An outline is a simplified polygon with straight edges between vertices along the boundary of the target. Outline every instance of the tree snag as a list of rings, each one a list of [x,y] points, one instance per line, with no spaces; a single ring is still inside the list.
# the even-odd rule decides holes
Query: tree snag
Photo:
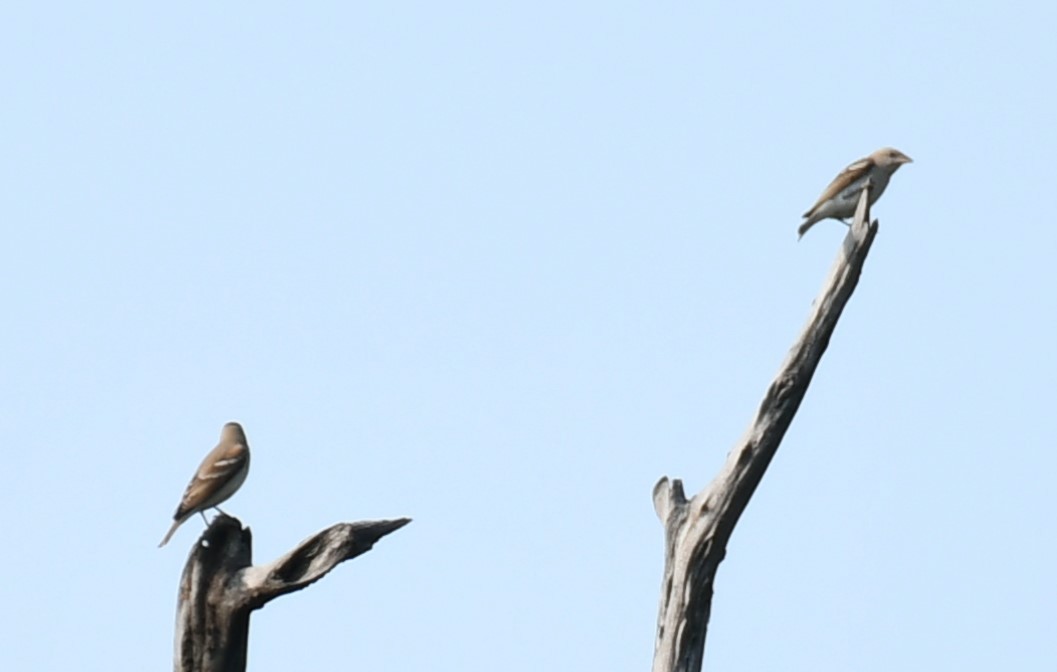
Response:
[[[755,418],[743,438],[729,454],[724,467],[711,484],[687,501],[681,480],[662,477],[653,490],[655,509],[665,529],[665,566],[662,586],[653,672],[700,672],[716,572],[724,556],[731,533],[765,472],[802,401],[843,310],[855,289],[866,257],[878,229],[878,221],[869,222],[868,192],[872,187],[868,182],[860,196],[855,217],[827,280],[803,330],[766,393]]]
[[[221,514],[214,519],[193,548],[184,569],[180,583],[175,640],[174,671],[179,672],[243,672],[246,667],[250,613],[279,596],[299,590],[320,579],[340,563],[369,551],[379,539],[409,523],[409,518],[336,524],[304,541],[284,556],[267,565],[252,566],[252,534],[236,518]]]

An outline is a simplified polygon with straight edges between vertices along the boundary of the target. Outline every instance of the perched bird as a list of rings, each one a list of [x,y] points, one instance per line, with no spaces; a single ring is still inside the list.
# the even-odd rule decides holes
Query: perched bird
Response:
[[[827,187],[813,206],[802,216],[806,218],[798,230],[800,238],[815,224],[823,219],[832,218],[841,220],[854,216],[860,193],[867,179],[872,181],[868,204],[872,205],[884,192],[892,175],[901,165],[912,162],[911,158],[894,148],[882,148],[846,167]]]
[[[166,544],[180,525],[196,513],[200,513],[205,521],[204,511],[210,508],[215,508],[230,497],[236,492],[245,480],[249,469],[250,455],[248,443],[242,427],[238,422],[229,422],[223,427],[219,443],[204,459],[185,490],[181,501],[174,515],[174,523],[159,545],[159,549]]]

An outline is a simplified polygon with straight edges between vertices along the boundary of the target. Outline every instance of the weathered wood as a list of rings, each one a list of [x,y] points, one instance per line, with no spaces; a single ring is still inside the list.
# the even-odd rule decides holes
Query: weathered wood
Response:
[[[246,665],[250,613],[277,597],[303,588],[320,579],[340,563],[369,551],[380,538],[406,525],[411,519],[341,523],[326,529],[304,541],[284,556],[267,565],[252,566],[252,534],[236,518],[220,514],[203,534],[191,552],[181,577],[177,614],[174,667],[177,672],[243,672]]]
[[[730,453],[720,474],[694,498],[686,500],[681,480],[662,477],[653,490],[654,506],[665,529],[665,566],[652,672],[700,672],[716,572],[724,557],[730,535],[777,450],[798,409],[845,306],[852,295],[878,227],[877,220],[869,224],[868,184],[860,196],[856,215],[829,276],[803,330],[766,393],[755,418],[747,432]]]

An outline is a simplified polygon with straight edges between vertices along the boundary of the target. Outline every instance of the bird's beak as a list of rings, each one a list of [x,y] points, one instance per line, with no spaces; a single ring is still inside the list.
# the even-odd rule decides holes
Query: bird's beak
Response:
[[[902,156],[899,160],[899,164],[904,164],[913,163],[913,161],[909,156],[903,155]]]

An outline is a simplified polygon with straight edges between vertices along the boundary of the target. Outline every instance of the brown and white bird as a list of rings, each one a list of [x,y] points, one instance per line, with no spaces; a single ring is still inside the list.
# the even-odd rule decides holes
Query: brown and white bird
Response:
[[[203,512],[210,508],[215,508],[230,497],[239,489],[248,474],[250,454],[248,443],[242,427],[238,422],[229,422],[223,427],[219,443],[204,459],[184,492],[182,499],[174,515],[174,523],[159,545],[159,549],[167,543],[180,525],[196,513],[201,513],[208,524]]]
[[[901,165],[912,162],[911,158],[894,148],[882,148],[846,167],[829,185],[823,192],[816,203],[804,214],[805,220],[798,229],[799,237],[803,236],[814,224],[824,219],[831,218],[842,220],[854,216],[860,193],[867,179],[872,183],[868,202],[871,206],[884,192],[892,175]]]

